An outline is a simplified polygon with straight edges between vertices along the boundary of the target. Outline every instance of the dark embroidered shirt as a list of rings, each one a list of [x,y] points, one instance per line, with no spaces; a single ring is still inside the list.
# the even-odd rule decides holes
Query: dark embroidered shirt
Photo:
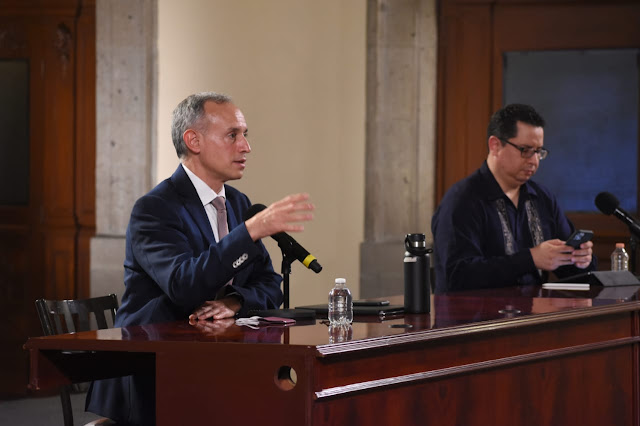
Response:
[[[529,249],[534,246],[525,206],[525,201],[530,200],[535,204],[545,241],[557,238],[565,241],[575,228],[559,207],[555,198],[546,188],[530,180],[521,186],[518,207],[514,205],[501,189],[485,162],[480,169],[451,187],[436,210],[432,219],[432,231],[434,239],[434,259],[436,278],[436,293],[442,293],[450,291],[509,286],[539,284],[548,280],[547,274],[536,269]],[[515,253],[506,255],[503,232],[495,201],[500,198],[504,199],[510,228],[514,241]],[[595,269],[595,256],[590,266],[585,270],[570,266],[563,266],[553,272],[559,277],[566,277]]]

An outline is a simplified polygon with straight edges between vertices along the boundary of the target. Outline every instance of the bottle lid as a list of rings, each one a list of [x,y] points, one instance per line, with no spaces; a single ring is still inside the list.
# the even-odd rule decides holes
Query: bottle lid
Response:
[[[346,283],[346,279],[344,278],[336,278],[335,281],[336,284],[344,284]]]
[[[415,256],[420,255],[420,256],[425,255],[428,251],[426,244],[426,238],[425,234],[407,234],[405,238],[405,249],[411,254]]]
[[[625,244],[623,243],[616,243],[615,247],[618,248],[625,248]]]
[[[410,246],[415,247],[426,247],[426,238],[425,234],[407,234],[405,237],[405,243]]]

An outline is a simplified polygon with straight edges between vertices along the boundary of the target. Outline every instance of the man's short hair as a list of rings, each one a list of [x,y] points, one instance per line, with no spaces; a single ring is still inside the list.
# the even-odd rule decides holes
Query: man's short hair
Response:
[[[213,92],[203,92],[191,95],[178,104],[173,113],[171,129],[172,140],[178,157],[182,159],[187,155],[188,151],[187,147],[183,139],[183,135],[186,130],[197,126],[204,115],[204,106],[206,102],[211,101],[220,104],[231,103],[232,99],[226,95]]]
[[[544,127],[545,123],[544,119],[538,114],[532,106],[521,104],[509,104],[494,113],[491,118],[487,130],[487,140],[490,136],[494,136],[500,139],[509,139],[517,136],[517,120],[536,127]]]

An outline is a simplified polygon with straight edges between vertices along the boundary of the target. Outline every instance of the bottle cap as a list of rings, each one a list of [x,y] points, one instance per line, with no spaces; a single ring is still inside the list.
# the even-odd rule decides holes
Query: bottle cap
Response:
[[[426,238],[425,234],[407,234],[405,237],[405,243],[410,246],[413,247],[419,248],[424,247],[426,247]]]
[[[616,243],[615,247],[618,248],[625,248],[625,244],[623,243]]]
[[[336,284],[344,284],[346,283],[346,279],[344,278],[336,278],[335,281]]]
[[[426,244],[426,238],[425,234],[406,234],[405,239],[405,247],[406,251],[415,256],[420,256],[425,255],[428,251]]]

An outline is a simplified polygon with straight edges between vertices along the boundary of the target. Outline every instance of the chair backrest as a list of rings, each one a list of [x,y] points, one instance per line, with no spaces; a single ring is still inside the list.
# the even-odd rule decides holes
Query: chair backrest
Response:
[[[118,305],[116,294],[109,294],[109,295],[87,299],[69,300],[53,300],[39,299],[35,302],[41,324],[45,335],[50,335],[84,331],[92,329],[91,314],[93,314],[98,329],[105,329],[113,326]],[[111,313],[111,321],[109,324],[104,311]]]

